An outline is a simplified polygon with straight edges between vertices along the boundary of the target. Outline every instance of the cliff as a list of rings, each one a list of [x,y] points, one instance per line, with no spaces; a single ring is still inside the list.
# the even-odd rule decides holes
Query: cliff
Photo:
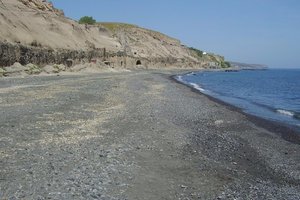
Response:
[[[76,21],[67,18],[60,12],[57,9],[51,8],[47,2],[42,0],[0,0],[0,41],[6,41],[12,43],[19,43],[25,45],[29,45],[36,43],[41,46],[56,49],[60,49],[58,48],[76,50],[89,48],[90,43],[94,44],[96,48],[100,48],[104,47],[115,52],[120,48],[120,44],[113,38],[108,35],[101,32],[97,26],[92,26],[86,27],[77,23]]]
[[[97,62],[114,67],[132,68],[137,66],[145,68],[176,67],[185,68],[220,67],[224,61],[223,57],[211,54],[205,55],[199,55],[193,50],[180,43],[180,41],[158,32],[146,29],[133,25],[118,23],[98,23],[94,25],[88,25],[80,24],[76,21],[65,17],[63,11],[54,8],[52,4],[44,0],[0,0],[0,67],[9,66],[17,62],[23,65],[33,63],[42,66],[49,64],[64,64],[73,65],[84,62]]]
[[[197,61],[196,57],[193,56],[188,48],[182,45],[179,40],[170,37],[161,33],[154,31],[145,29],[134,25],[121,23],[97,23],[106,29],[110,34],[114,36],[121,45],[123,51],[128,55],[148,58],[163,57],[169,57],[184,58],[192,60]]]

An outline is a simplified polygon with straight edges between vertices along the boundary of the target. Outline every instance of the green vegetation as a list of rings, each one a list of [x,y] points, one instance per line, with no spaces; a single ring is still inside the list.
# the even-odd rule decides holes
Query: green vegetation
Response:
[[[85,16],[83,17],[79,20],[80,25],[81,24],[85,24],[94,25],[96,22],[95,18],[94,20],[93,17]]]
[[[121,23],[105,22],[100,22],[102,23],[97,23],[103,26],[107,29],[111,31],[115,31],[121,28],[125,29],[126,28],[133,28],[138,26],[136,26],[131,24]]]
[[[0,68],[0,77],[4,76],[6,72],[4,69]]]
[[[203,54],[204,52],[198,49],[191,47],[189,47],[189,50],[195,54],[198,58],[201,58],[211,62],[213,62],[220,66],[222,68],[227,68],[231,67],[231,64],[229,62],[225,61],[224,57],[222,56],[217,55],[210,53],[209,53],[205,55]]]
[[[211,54],[207,54],[210,60],[214,62],[219,63],[219,59],[221,58],[217,59],[217,57],[215,55]]]
[[[226,62],[223,56],[221,56],[213,54],[207,54],[210,60],[211,61],[217,63],[218,63],[219,66],[221,66],[221,68],[227,68],[231,67],[231,65],[227,60]]]
[[[231,66],[230,62],[226,61],[225,60],[225,64],[229,67],[231,67]]]
[[[33,64],[29,63],[31,64],[28,64],[26,65],[27,69],[25,71],[26,73],[31,75],[36,74],[42,73],[41,72],[42,70],[37,66]]]
[[[189,47],[190,50],[196,53],[197,56],[201,58],[203,55],[203,51],[200,50],[192,47]]]
[[[231,67],[231,64],[227,61],[222,60],[220,63],[221,67],[223,68],[227,68]]]

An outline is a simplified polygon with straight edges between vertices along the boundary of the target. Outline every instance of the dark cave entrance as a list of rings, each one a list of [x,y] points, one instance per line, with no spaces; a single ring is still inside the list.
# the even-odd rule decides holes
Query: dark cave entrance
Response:
[[[139,60],[137,60],[136,65],[142,65],[142,62]]]

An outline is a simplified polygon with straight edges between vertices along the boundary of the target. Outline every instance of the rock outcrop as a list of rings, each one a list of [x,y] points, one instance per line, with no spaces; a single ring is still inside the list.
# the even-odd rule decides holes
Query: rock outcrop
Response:
[[[28,7],[29,7],[36,10],[43,11],[48,11],[56,13],[58,15],[63,15],[64,17],[64,12],[61,10],[54,8],[53,4],[52,3],[45,0],[20,0],[22,3]]]
[[[94,58],[105,58],[105,49],[92,49],[83,51],[83,50],[58,49],[53,49],[41,47],[23,45],[21,44],[13,44],[4,42],[0,42],[0,66],[9,66],[17,62],[23,65],[27,64],[32,63],[42,66],[49,64],[60,64],[71,65],[80,63],[81,61],[90,62]]]

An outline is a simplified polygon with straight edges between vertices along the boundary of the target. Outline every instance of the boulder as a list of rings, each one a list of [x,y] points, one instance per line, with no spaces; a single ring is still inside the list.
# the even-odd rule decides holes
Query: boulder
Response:
[[[55,73],[59,73],[59,70],[52,65],[45,65],[47,66],[43,67],[43,71],[47,73],[48,74]]]
[[[46,65],[45,68],[44,66],[42,70],[48,74],[54,73],[58,73],[62,71],[66,71],[67,67],[65,65],[61,64],[57,65],[57,64],[53,65]]]
[[[67,67],[63,64],[58,64],[60,65],[54,65],[54,68],[58,69],[60,71],[66,71]]]
[[[20,63],[17,62],[12,65],[8,67],[4,67],[3,69],[4,69],[3,75],[6,76],[22,76],[27,75],[26,73],[27,67],[20,64]]]
[[[14,73],[19,72],[26,71],[28,68],[24,66],[17,62],[15,63],[11,66],[7,67],[4,68],[7,73]]]

